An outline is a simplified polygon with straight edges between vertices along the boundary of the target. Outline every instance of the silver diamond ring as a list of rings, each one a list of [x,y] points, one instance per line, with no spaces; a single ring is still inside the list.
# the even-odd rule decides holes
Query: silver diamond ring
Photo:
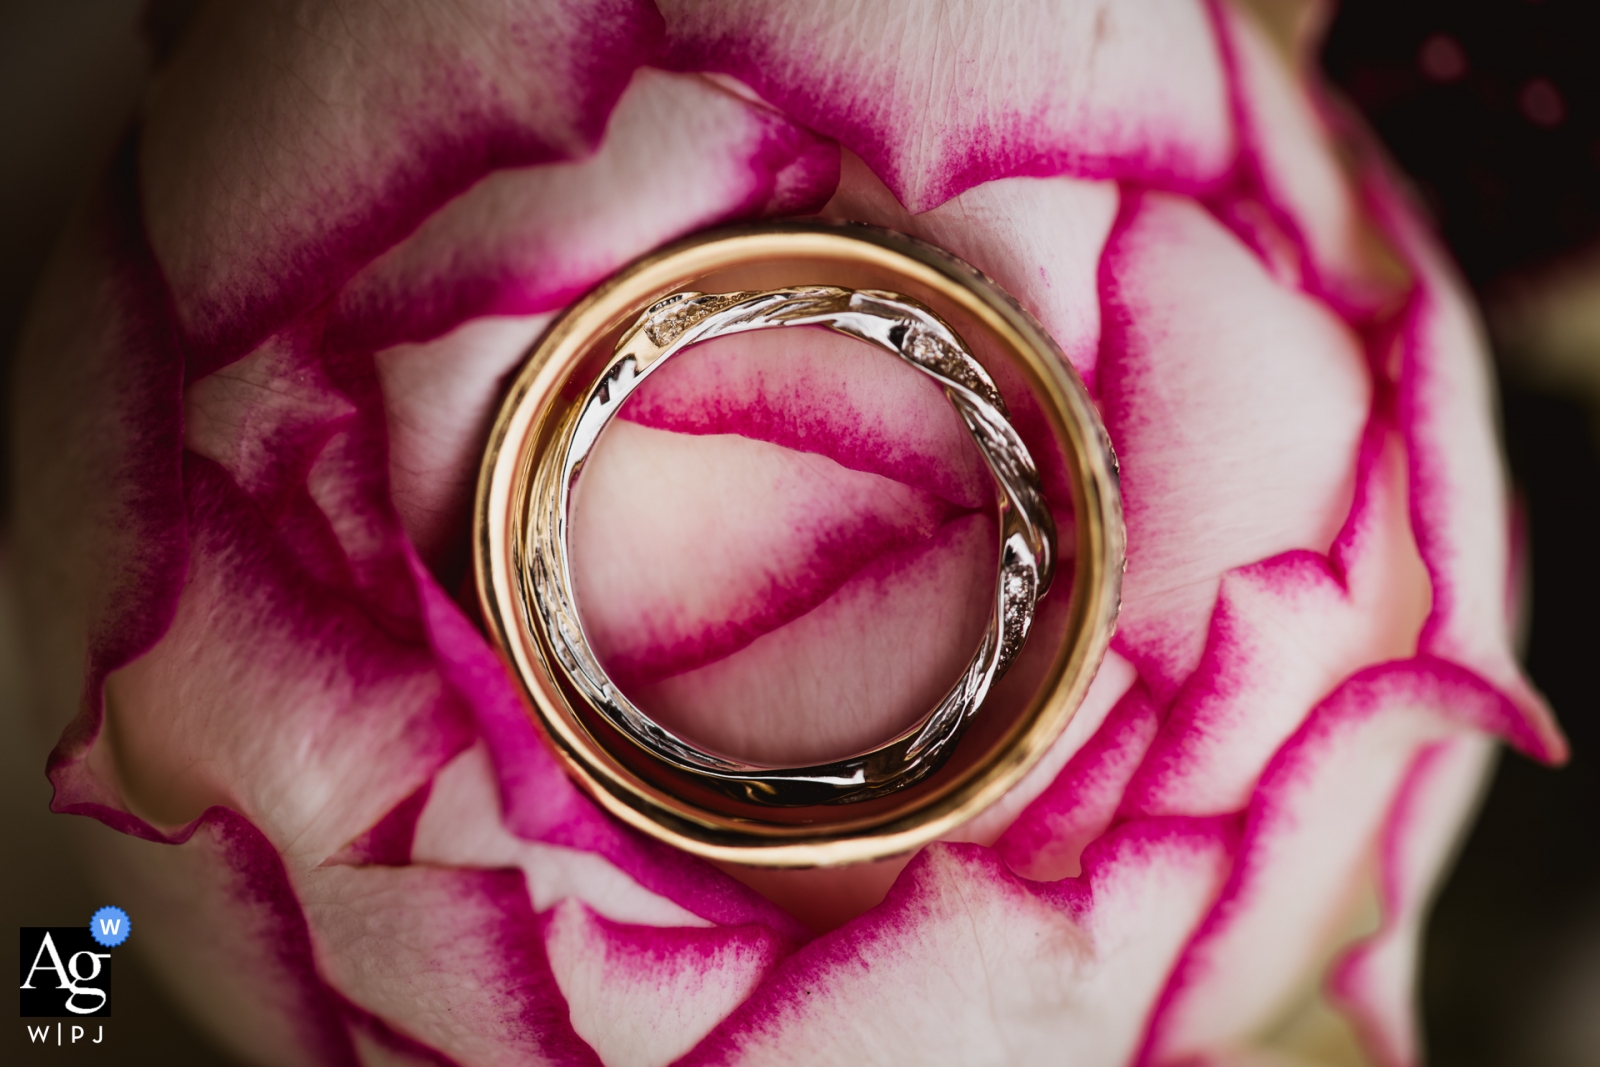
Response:
[[[758,292],[676,293],[652,305],[620,336],[612,356],[535,472],[524,548],[531,605],[563,672],[614,729],[656,758],[717,791],[758,805],[791,807],[858,802],[891,793],[926,778],[948,758],[968,721],[1020,650],[1032,623],[1037,599],[1048,589],[1054,570],[1054,523],[1041,494],[1036,464],[1010,422],[998,388],[957,334],[929,308],[907,297],[884,291],[805,286]],[[999,571],[993,606],[984,638],[959,680],[922,720],[888,742],[846,758],[816,765],[773,767],[736,760],[701,749],[661,726],[637,707],[608,676],[589,643],[574,599],[570,560],[568,511],[573,487],[600,434],[635,389],[670,358],[696,344],[730,334],[793,326],[823,326],[890,352],[938,383],[970,432],[996,483],[1001,529]]]

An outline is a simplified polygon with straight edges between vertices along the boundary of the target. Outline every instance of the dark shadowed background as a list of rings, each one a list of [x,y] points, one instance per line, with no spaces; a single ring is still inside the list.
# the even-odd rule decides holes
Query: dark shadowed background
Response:
[[[1503,758],[1485,808],[1433,913],[1424,965],[1423,994],[1431,1061],[1440,1067],[1600,1065],[1600,622],[1600,470],[1596,414],[1580,390],[1551,385],[1536,354],[1501,345],[1496,354],[1501,372],[1503,427],[1512,473],[1527,512],[1534,581],[1526,666],[1557,712],[1572,744],[1571,764],[1555,772],[1511,754]],[[1600,227],[1600,6],[1580,0],[1342,0],[1324,49],[1324,65],[1412,177],[1464,272],[1491,307],[1562,259],[1593,249]],[[1600,347],[1586,357],[1600,369]]]
[[[1600,1063],[1600,730],[1600,468],[1596,420],[1581,390],[1553,385],[1529,354],[1501,346],[1504,438],[1529,521],[1534,590],[1527,667],[1560,716],[1574,747],[1571,765],[1555,772],[1509,754],[1503,759],[1479,820],[1436,907],[1427,942],[1422,991],[1431,1061],[1439,1067],[1576,1067]],[[1323,57],[1330,76],[1364,113],[1416,185],[1471,282],[1492,303],[1551,263],[1600,241],[1600,12],[1590,0],[1343,0],[1329,33]],[[0,0],[0,357],[8,362],[32,288],[72,200],[108,154],[131,114],[148,69],[148,51],[181,25],[189,0]],[[0,610],[0,854],[6,857],[0,891],[0,930],[14,953],[19,925],[78,925],[104,900],[74,859],[63,826],[76,820],[49,816],[42,761],[54,739],[33,735],[18,706],[10,610]],[[117,955],[115,1014],[100,1048],[28,1050],[19,1028],[0,1042],[6,1062],[211,1064],[226,1059],[167,1003],[133,952]],[[1591,357],[1600,378],[1600,346]]]

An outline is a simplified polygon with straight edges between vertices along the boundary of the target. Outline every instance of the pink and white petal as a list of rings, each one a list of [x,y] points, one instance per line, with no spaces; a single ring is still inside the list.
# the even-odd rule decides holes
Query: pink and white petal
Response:
[[[1378,458],[1363,465],[1357,501],[1332,559],[1317,553],[1295,552],[1230,572],[1223,577],[1203,661],[1186,683],[1122,801],[1123,815],[1207,815],[1243,810],[1266,763],[1318,703],[1348,677],[1370,664],[1412,656],[1430,605],[1430,584],[1409,530],[1404,449],[1397,435],[1378,425],[1372,435]]]
[[[1124,694],[1101,728],[996,843],[995,849],[1012,870],[1027,878],[1044,882],[1079,876],[1083,850],[1107,831],[1117,813],[1127,784],[1140,765],[1159,727],[1161,715],[1142,685],[1136,684]]]
[[[268,528],[277,531],[277,543],[319,581],[360,595],[396,629],[414,628],[415,599],[409,588],[403,549],[404,534],[391,503],[386,477],[385,425],[381,385],[368,358],[329,358],[323,353],[321,320],[314,316],[272,337],[261,348],[219,372],[203,377],[186,390],[187,448],[218,463],[249,496]]]
[[[614,102],[660,41],[661,16],[644,0],[508,5],[477,0],[448,6],[371,0],[332,7],[282,0],[266,5],[220,5],[201,12],[156,79],[146,105],[142,133],[140,180],[152,244],[166,275],[196,375],[229,362],[335,291],[364,264],[492,169],[573,158],[595,147]]]
[[[392,629],[415,634],[416,604],[414,591],[408,588],[405,538],[388,495],[383,434],[384,414],[369,397],[357,421],[329,438],[305,473],[304,496],[325,522],[343,564],[345,582],[365,600],[372,612],[382,616]]]
[[[839,149],[767,108],[742,99],[697,76],[640,69],[617,104],[598,152],[584,160],[497,171],[428,217],[416,231],[361,270],[338,296],[328,331],[337,348],[372,348],[431,339],[467,320],[484,315],[523,315],[554,311],[632,259],[680,235],[719,222],[753,215],[814,211],[830,195],[837,180]]]
[[[403,866],[411,862],[417,824],[430,798],[434,782],[430,780],[402,800],[374,824],[323,862],[327,864]]]
[[[1108,652],[1082,704],[1059,739],[1017,785],[979,815],[939,839],[951,843],[993,844],[1014,870],[1036,879],[1041,876],[1023,870],[1024,849],[1010,848],[1005,844],[1014,823],[1028,823],[1027,809],[1048,790],[1055,796],[1071,776],[1062,772],[1072,761],[1085,759],[1081,751],[1098,746],[1102,727],[1118,702],[1138,680],[1132,665],[1113,651]],[[718,865],[817,932],[830,931],[879,905],[915,853],[842,868],[772,870]],[[995,689],[986,708],[1007,706],[1011,701],[1030,697],[1038,680],[1024,655]],[[1073,847],[1070,873],[1078,874],[1077,853],[1089,838],[1101,832],[1114,813],[1121,784],[1103,797],[1104,817]],[[1042,632],[1057,632],[1050,613],[1064,610],[1064,602],[1047,600],[1034,625]],[[1043,847],[1054,844],[1055,827],[1034,824]],[[1076,785],[1065,786],[1069,798]],[[1068,874],[1064,868],[1051,877]],[[1049,646],[1033,646],[1036,652]]]
[[[882,906],[812,943],[781,964],[747,1001],[681,1062],[688,1064],[764,1064],[835,1062],[894,1064],[913,1062],[1003,1063],[1057,1060],[1065,1048],[1086,1063],[1122,1063],[1137,1047],[1150,1003],[1179,950],[1225,878],[1233,835],[1230,821],[1168,820],[1116,832],[1090,850],[1083,879],[1043,885],[1018,879],[989,850],[969,845],[931,845],[913,861]]]
[[[1137,673],[1129,662],[1113,651],[1108,651],[1082,703],[1059,738],[1032,769],[1013,788],[976,818],[941,839],[953,842],[970,842],[994,847],[1013,869],[1035,880],[1052,880],[1028,872],[1021,864],[1017,847],[1006,844],[1014,826],[1023,819],[1038,798],[1054,788],[1067,766],[1095,740],[1109,716],[1137,681]],[[1062,875],[1078,873],[1076,868]]]
[[[439,1051],[462,1067],[508,1067],[526,1064],[593,1065],[599,1062],[590,1048],[571,1030],[567,1007],[549,967],[521,871],[449,870],[425,867],[368,867],[330,866],[304,872],[297,881],[319,970],[342,996],[408,1038]]]
[[[623,407],[620,418],[655,429],[693,435],[736,435],[830,458],[847,469],[879,475],[932,494],[966,510],[989,507],[994,499],[994,484],[964,424],[934,381],[896,358],[859,341],[822,328],[789,328],[719,338],[691,348],[653,372]]]
[[[1291,69],[1282,50],[1274,45],[1251,12],[1231,2],[1213,5],[1227,58],[1239,127],[1241,175],[1249,193],[1260,197],[1274,220],[1297,246],[1301,283],[1348,316],[1368,315],[1403,298],[1406,279],[1367,222],[1352,185],[1335,155],[1332,134],[1322,119],[1302,74]]]
[[[545,917],[545,946],[555,977],[568,1004],[574,1030],[592,1046],[606,1067],[663,1067],[685,1053],[743,1001],[774,966],[792,950],[792,945],[764,927],[670,928],[616,923],[575,902],[566,902]]]
[[[521,868],[534,910],[544,912],[566,900],[580,901],[600,915],[617,922],[662,927],[707,926],[707,920],[642,887],[601,856],[594,853],[524,840],[513,835],[501,822],[498,787],[486,748],[481,742],[461,753],[438,773],[417,823],[410,854],[410,862],[456,868],[490,869]]]
[[[1508,732],[1525,740],[1528,732],[1513,704],[1477,676],[1445,661],[1423,657],[1368,669],[1350,680],[1321,705],[1269,764],[1252,800],[1244,837],[1228,885],[1173,973],[1139,1062],[1152,1064],[1183,1063],[1210,1050],[1241,1045],[1268,1024],[1296,987],[1308,978],[1317,962],[1335,949],[1395,799],[1418,755],[1434,744],[1484,732]]]
[[[1533,728],[1532,755],[1555,763],[1565,760],[1568,746],[1543,698],[1526,682],[1511,651],[1508,585],[1517,578],[1509,553],[1510,516],[1506,474],[1493,427],[1497,425],[1485,336],[1460,283],[1395,190],[1380,186],[1374,194],[1385,224],[1419,279],[1401,330],[1400,421],[1410,456],[1412,526],[1433,582],[1434,602],[1419,648],[1471,668],[1512,696]]]
[[[845,579],[814,608],[702,666],[627,687],[640,706],[665,725],[717,751],[760,762],[819,762],[860,752],[912,726],[954,686],[981,641],[994,596],[997,544],[991,515],[970,515],[947,522],[925,541],[882,554]],[[695,640],[700,649],[712,643],[710,635]]]
[[[370,416],[333,384],[318,350],[320,332],[315,323],[305,323],[274,336],[254,352],[219,372],[201,379],[185,390],[185,446],[191,454],[214,461],[246,496],[277,548],[317,583],[350,591],[361,591],[363,573],[376,563],[379,581],[365,583],[391,614],[406,615],[402,582],[382,581],[393,538],[393,522],[388,523],[390,536],[358,536],[367,528],[386,525],[371,505],[382,511],[381,486],[373,486],[372,472],[329,461],[350,449],[352,434],[373,451]],[[336,491],[340,467],[353,483],[353,491]]]
[[[1417,982],[1421,941],[1429,904],[1486,786],[1497,746],[1491,737],[1469,733],[1423,750],[1411,767],[1388,818],[1380,844],[1379,867],[1384,922],[1378,933],[1352,947],[1337,963],[1329,979],[1330,992],[1345,1014],[1351,1017],[1375,1060],[1386,1067],[1412,1067],[1422,1059]]]
[[[572,577],[586,632],[608,670],[624,687],[656,681],[721,658],[813,609],[856,573],[880,557],[927,542],[948,524],[971,514],[942,499],[884,476],[848,469],[824,457],[734,435],[692,436],[651,429],[624,420],[612,423],[589,458],[575,492],[572,510]]]
[[[224,808],[212,808],[180,835],[175,844],[158,843],[94,826],[88,839],[94,846],[87,853],[117,887],[117,900],[138,922],[137,949],[178,997],[201,1020],[216,1041],[246,1062],[283,1067],[350,1067],[357,1062],[343,1019],[344,1002],[326,985],[315,967],[306,921],[274,845],[241,816]]]
[[[962,258],[994,279],[1045,327],[1092,391],[1100,337],[1100,312],[1097,277],[1100,258],[1118,211],[1119,195],[1115,182],[1082,180],[1064,176],[1002,178],[974,186],[929,211],[913,216],[853,152],[843,157],[838,190],[823,211],[825,215],[889,227],[922,238]]]
[[[384,430],[378,380],[364,360],[325,360],[320,352],[320,324],[313,318],[277,335],[253,354],[187,389],[187,444],[198,457],[189,462],[189,505],[207,518],[194,526],[196,561],[175,627],[155,653],[117,676],[117,721],[131,736],[118,746],[115,773],[135,792],[139,809],[164,825],[176,824],[205,803],[231,803],[257,819],[280,846],[312,865],[337,852],[347,863],[379,846],[402,854],[410,843],[410,824],[388,827],[397,812],[470,737],[469,715],[436,675],[419,628],[405,544],[384,481]],[[269,693],[241,730],[213,713],[216,702],[235,705]],[[332,802],[348,773],[369,786],[343,794],[361,800],[352,808]],[[305,744],[319,754],[323,773],[306,775]],[[286,747],[289,757],[259,761],[262,750]],[[170,682],[178,696],[178,729],[171,722]],[[363,742],[331,742],[355,729]],[[309,828],[310,815],[331,823]],[[110,748],[95,754],[105,764]]]
[[[993,491],[980,457],[950,406],[928,379],[858,342],[823,331],[807,330],[761,334],[698,346],[651,377],[624,413],[633,422],[700,435],[733,433],[825,454],[856,470],[882,474],[977,507],[988,505]],[[540,318],[477,321],[434,343],[394,348],[378,356],[378,374],[389,415],[390,461],[396,509],[424,555],[434,563],[456,532],[447,515],[467,500],[499,379],[517,361]],[[603,442],[592,467],[603,468],[611,454],[634,463],[664,462],[647,448],[615,448]],[[693,510],[675,505],[649,509],[651,520]],[[649,572],[657,581],[669,581],[681,568]],[[619,423],[614,433],[627,436],[631,428]],[[682,599],[680,590],[669,590],[673,604]],[[689,592],[706,587],[696,580]],[[902,486],[887,487],[904,497]]]
[[[425,782],[471,739],[471,719],[440,679],[421,638],[388,629],[360,595],[307,577],[248,498],[216,464],[192,456],[185,467],[191,541],[189,573],[171,626],[154,650],[114,675],[107,686],[116,745],[101,737],[83,763],[57,768],[56,781],[65,796],[100,785],[114,792],[104,800],[168,828],[189,821],[214,804],[228,806],[249,817],[293,865],[315,865],[372,825]]]
[[[317,339],[304,330],[289,330],[268,339],[260,348],[225,368],[189,384],[184,391],[184,446],[191,452],[214,460],[260,505],[275,511],[286,506],[285,498],[298,493],[312,464],[334,434],[347,426],[358,409],[329,379],[316,351]]]
[[[1129,200],[1104,262],[1105,342],[1099,370],[1104,418],[1119,456],[1128,533],[1128,562],[1117,646],[1137,666],[1156,699],[1165,703],[1199,662],[1222,574],[1298,547],[1322,552],[1331,545],[1349,509],[1360,442],[1372,391],[1358,338],[1323,306],[1275,281],[1252,254],[1198,206],[1160,193]]]
[[[139,225],[130,145],[124,148],[80,213],[72,219],[44,276],[19,343],[12,378],[14,508],[11,525],[21,609],[29,624],[19,630],[29,668],[24,677],[30,709],[48,732],[64,731],[49,764],[55,770],[79,761],[101,731],[104,677],[156,644],[173,615],[187,564],[188,544],[182,485],[182,360],[161,277]],[[53,804],[68,811],[81,799],[64,793]]]
[[[432,578],[418,558],[412,556],[412,571],[434,660],[449,687],[471,711],[492,763],[499,799],[500,822],[517,837],[600,857],[650,893],[663,897],[701,919],[723,925],[764,925],[793,940],[804,940],[807,932],[797,921],[744,886],[696,858],[632,832],[604,815],[580,794],[536,734],[525,704],[513,688],[503,663]],[[588,866],[569,883],[589,887],[596,869]],[[480,799],[476,811],[463,825],[486,827]],[[426,853],[424,826],[418,825],[419,856]]]
[[[377,353],[375,363],[386,418],[389,490],[398,518],[419,554],[437,571],[456,541],[465,538],[470,501],[505,377],[512,372],[553,316],[536,315],[523,317],[485,317],[469,321],[441,338],[425,343],[399,345]]]
[[[857,153],[912,212],[923,212],[976,185],[1002,177],[1063,175],[1122,179],[1188,192],[1220,180],[1232,163],[1235,146],[1223,66],[1210,20],[1201,2],[1084,2],[1049,5],[955,6],[830,1],[778,8],[733,0],[674,0],[661,4],[667,23],[666,65],[682,70],[715,71],[736,78],[773,106]]]
[[[489,648],[484,636],[442,590],[419,558],[413,554],[412,569],[428,644],[441,677],[470,711],[494,767],[504,820],[509,830],[523,839],[538,840],[569,820],[581,820],[589,805],[536,734],[523,698],[514,687],[503,660]]]

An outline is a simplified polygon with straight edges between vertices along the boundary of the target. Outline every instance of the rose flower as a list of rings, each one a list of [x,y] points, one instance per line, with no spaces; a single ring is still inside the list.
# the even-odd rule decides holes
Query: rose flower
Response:
[[[99,851],[143,948],[198,1015],[245,1060],[267,1064],[1278,1063],[1340,1052],[1395,1066],[1417,1061],[1414,977],[1424,909],[1501,738],[1535,758],[1561,760],[1565,742],[1510,652],[1517,571],[1481,336],[1456,280],[1362,134],[1304,73],[1311,18],[1277,41],[1245,9],[1197,0],[981,4],[570,0],[278,2],[203,7],[154,81],[136,127],[58,250],[23,342],[17,389],[17,546],[36,702],[64,731],[49,764],[56,809],[104,823]],[[808,214],[877,223],[940,245],[994,277],[1052,334],[1097,403],[1120,461],[1129,547],[1114,647],[1064,736],[1012,793],[947,841],[865,868],[775,874],[716,868],[612,821],[562,774],[479,624],[467,557],[472,488],[505,379],[556,313],[629,261],[678,236],[731,220]],[[973,648],[995,559],[987,475],[936,387],[888,359],[856,358],[839,338],[802,330],[702,345],[646,384],[596,451],[574,519],[576,579],[598,650],[621,685],[665,720],[730,750],[793,763],[875,742],[930,705]]]

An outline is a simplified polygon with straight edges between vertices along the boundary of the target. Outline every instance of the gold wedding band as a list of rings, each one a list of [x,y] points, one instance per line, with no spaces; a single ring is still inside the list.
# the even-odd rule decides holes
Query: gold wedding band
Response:
[[[738,226],[692,237],[637,260],[571,306],[533,346],[495,421],[479,480],[474,531],[475,568],[485,620],[529,703],[537,726],[574,778],[613,815],[665,842],[708,858],[759,866],[836,866],[905,852],[947,833],[991,804],[1020,779],[1058,737],[1081,702],[1110,640],[1117,611],[1125,545],[1114,459],[1093,403],[1049,336],[994,283],[951,255],[893,231],[852,224],[791,222]],[[1001,555],[990,627],[962,677],[942,702],[909,730],[857,756],[811,767],[766,767],[700,749],[656,724],[617,689],[590,648],[572,592],[567,550],[569,497],[588,451],[634,387],[675,353],[714,336],[794,325],[824,326],[894,353],[939,384],[975,439],[996,483]],[[1042,449],[1071,500],[1047,500],[1033,455]],[[1034,416],[1026,444],[1008,414],[1019,405]],[[1056,545],[1056,525],[1071,533],[1070,544]]]

